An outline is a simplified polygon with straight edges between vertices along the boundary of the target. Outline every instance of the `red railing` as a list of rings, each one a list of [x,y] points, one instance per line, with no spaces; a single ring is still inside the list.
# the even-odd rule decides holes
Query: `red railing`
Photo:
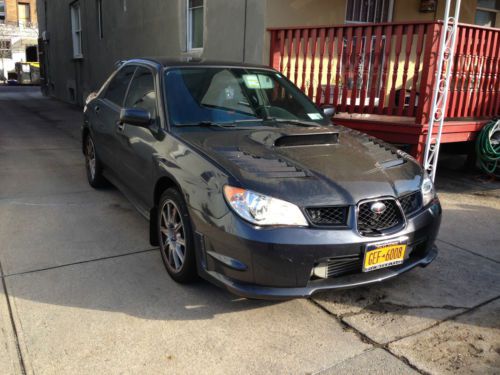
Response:
[[[270,28],[271,38],[270,64],[289,78],[318,104],[334,104],[339,112],[415,117],[417,124],[427,124],[431,107],[432,93],[436,76],[438,48],[442,22],[405,22],[401,23],[388,23],[295,28]],[[479,117],[492,117],[500,112],[500,30],[461,24],[458,29],[456,53],[452,70],[450,90],[446,118]]]

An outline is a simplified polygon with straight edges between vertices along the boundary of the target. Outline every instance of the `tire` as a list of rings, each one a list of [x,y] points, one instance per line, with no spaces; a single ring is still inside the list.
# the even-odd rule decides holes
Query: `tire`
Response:
[[[109,185],[102,173],[102,164],[96,153],[95,149],[95,145],[93,140],[90,134],[88,134],[85,139],[84,153],[85,155],[85,165],[88,182],[93,188],[100,188]]]
[[[161,256],[167,271],[173,280],[179,283],[189,283],[194,281],[198,278],[196,266],[194,243],[190,218],[183,197],[177,189],[169,188],[164,192],[160,198],[157,216],[157,232]]]

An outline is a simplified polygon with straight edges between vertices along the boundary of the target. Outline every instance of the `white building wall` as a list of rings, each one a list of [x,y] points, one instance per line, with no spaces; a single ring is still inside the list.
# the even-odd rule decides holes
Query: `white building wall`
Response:
[[[0,76],[5,75],[3,76],[7,77],[8,72],[13,72],[15,69],[15,63],[20,62],[26,62],[26,47],[31,46],[36,46],[38,42],[38,29],[33,27],[19,26],[16,24],[0,24],[0,40],[10,41],[11,45],[12,58],[0,58]]]

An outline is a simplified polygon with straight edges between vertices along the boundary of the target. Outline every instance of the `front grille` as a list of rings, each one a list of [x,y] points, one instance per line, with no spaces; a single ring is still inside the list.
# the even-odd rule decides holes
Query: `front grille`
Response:
[[[385,204],[386,208],[382,213],[376,213],[372,212],[371,207],[375,202],[375,201],[366,202],[359,205],[357,222],[358,230],[362,235],[377,235],[404,225],[404,218],[400,208],[394,199],[386,199],[377,201]]]
[[[361,257],[357,256],[348,256],[350,257],[334,258],[329,260],[327,268],[327,277],[329,278],[347,274],[361,272],[362,268],[362,261]]]
[[[308,216],[310,220],[314,225],[323,226],[345,226],[347,223],[348,207],[318,207],[314,208],[307,208],[306,211]]]
[[[364,254],[359,255],[352,255],[335,257],[324,260],[316,264],[313,270],[312,280],[338,277],[362,272]],[[407,256],[405,257],[404,264],[410,259],[422,259],[427,253],[427,247],[428,243],[426,238],[421,238],[416,242],[407,244]],[[318,272],[315,271],[319,268]]]
[[[422,195],[420,191],[418,191],[404,196],[400,198],[399,199],[401,206],[405,215],[409,215],[415,212],[421,208],[422,204]]]

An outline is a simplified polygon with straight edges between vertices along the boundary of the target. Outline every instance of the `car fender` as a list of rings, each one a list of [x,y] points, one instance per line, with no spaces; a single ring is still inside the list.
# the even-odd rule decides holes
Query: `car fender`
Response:
[[[214,162],[175,137],[167,135],[158,148],[158,152],[153,155],[153,179],[154,183],[150,193],[151,199],[149,203],[150,207],[150,241],[156,240],[156,220],[159,197],[166,188],[173,186],[180,191],[186,203],[194,230],[204,224],[217,225],[217,221],[228,213],[229,209],[222,194],[223,185],[230,183],[236,184],[236,181]],[[159,191],[158,186],[163,187]]]

